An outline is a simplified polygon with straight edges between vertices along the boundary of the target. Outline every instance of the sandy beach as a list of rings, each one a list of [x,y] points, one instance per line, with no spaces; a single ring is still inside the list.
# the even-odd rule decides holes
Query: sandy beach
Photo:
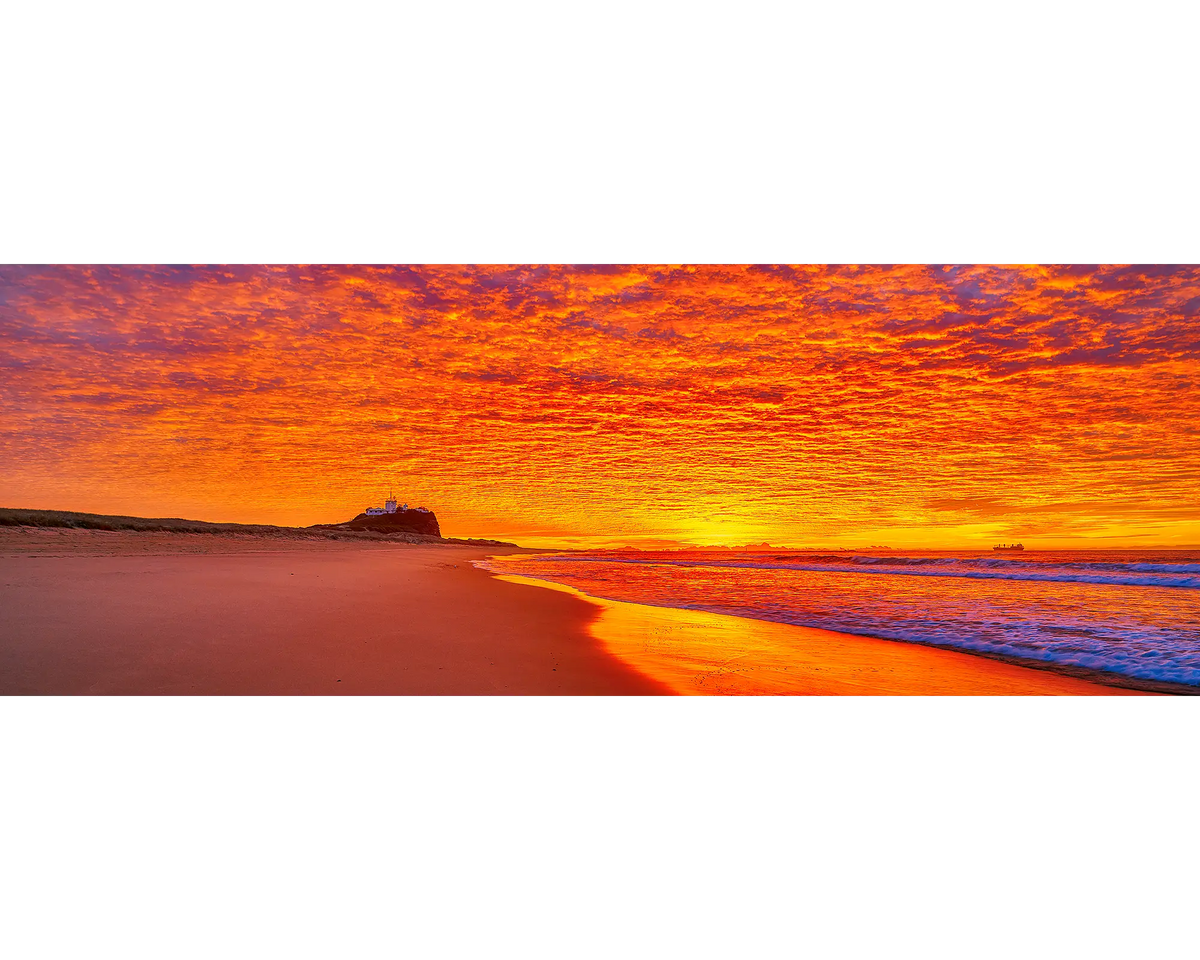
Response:
[[[597,608],[574,596],[504,583],[473,567],[469,561],[505,551],[496,548],[347,543],[243,537],[10,528],[0,531],[0,694],[411,695],[450,694],[656,694],[668,691],[608,654],[586,629]]]
[[[933,648],[711,614],[597,600],[540,582],[490,575],[470,562],[515,550],[510,548],[366,543],[277,538],[11,528],[0,531],[0,694],[413,695],[860,694],[1124,694],[1130,691],[986,658]]]

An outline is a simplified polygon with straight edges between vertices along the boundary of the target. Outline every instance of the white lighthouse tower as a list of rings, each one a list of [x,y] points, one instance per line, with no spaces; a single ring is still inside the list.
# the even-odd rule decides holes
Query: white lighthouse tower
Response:
[[[364,513],[368,516],[377,516],[387,514],[393,514],[397,512],[397,501],[393,493],[390,493],[385,503],[384,507],[367,507]],[[406,503],[402,509],[408,509]]]

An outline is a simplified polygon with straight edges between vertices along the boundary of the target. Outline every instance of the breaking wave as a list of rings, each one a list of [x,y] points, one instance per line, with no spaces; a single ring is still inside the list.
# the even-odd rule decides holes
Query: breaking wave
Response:
[[[776,557],[725,559],[716,558],[690,559],[645,559],[634,557],[581,556],[561,557],[561,562],[644,564],[702,567],[898,575],[1125,585],[1200,590],[1200,563],[1157,563],[1020,561],[1003,558],[901,557],[822,555],[803,556],[787,555]]]

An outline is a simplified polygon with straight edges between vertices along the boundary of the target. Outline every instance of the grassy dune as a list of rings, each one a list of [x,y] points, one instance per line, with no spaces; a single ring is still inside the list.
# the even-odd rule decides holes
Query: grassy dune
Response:
[[[149,518],[81,513],[67,511],[0,508],[0,527],[65,528],[110,531],[229,535],[266,537],[347,540],[386,540],[413,543],[446,543],[514,546],[500,541],[450,538],[407,532],[388,533],[372,530],[354,530],[344,525],[318,525],[310,527],[287,527],[257,524],[217,523],[177,518]]]
[[[176,518],[147,518],[90,514],[65,511],[0,508],[0,526],[18,526],[133,531],[207,533],[275,534],[300,532],[301,528],[290,528],[266,525],[252,525],[229,523],[214,523]]]

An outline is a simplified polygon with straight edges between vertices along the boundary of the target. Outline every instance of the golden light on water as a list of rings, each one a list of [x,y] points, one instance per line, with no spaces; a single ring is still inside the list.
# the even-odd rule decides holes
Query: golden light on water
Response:
[[[1200,338],[1200,269],[1193,267],[916,267],[889,267],[466,267],[0,267],[0,457],[0,505],[297,525],[346,519],[394,487],[405,501],[434,508],[447,535],[497,537],[534,545],[711,544],[953,546],[1017,539],[1043,546],[1200,543],[1200,414],[1194,401]]]
[[[708,612],[589,598],[599,611],[589,629],[610,653],[681,695],[1132,695],[1127,691],[954,651]],[[570,586],[503,573],[500,580],[582,595]]]

